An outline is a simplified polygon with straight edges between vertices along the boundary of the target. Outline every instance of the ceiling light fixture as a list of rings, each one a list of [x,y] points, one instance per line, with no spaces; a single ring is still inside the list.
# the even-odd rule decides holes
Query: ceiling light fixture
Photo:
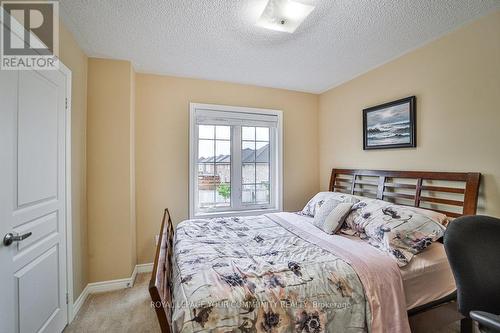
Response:
[[[269,0],[264,10],[256,24],[258,26],[268,29],[284,32],[293,33],[309,14],[313,11],[315,7],[291,0]]]

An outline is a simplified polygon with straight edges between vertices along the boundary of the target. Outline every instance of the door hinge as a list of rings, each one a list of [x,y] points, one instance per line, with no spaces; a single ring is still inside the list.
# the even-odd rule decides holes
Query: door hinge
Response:
[[[68,100],[69,99],[65,98],[65,108],[67,111],[68,107]]]
[[[69,295],[70,294],[66,293],[66,304],[69,304]]]

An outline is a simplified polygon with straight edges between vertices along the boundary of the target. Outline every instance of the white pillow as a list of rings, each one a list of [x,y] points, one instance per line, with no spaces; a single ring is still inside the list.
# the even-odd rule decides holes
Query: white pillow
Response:
[[[314,218],[313,225],[321,229],[322,229],[323,226],[325,221],[328,216],[341,202],[341,201],[334,199],[329,199],[329,200],[322,202],[318,202],[315,210],[315,214]]]
[[[347,202],[355,204],[360,201],[354,195],[337,192],[319,192],[310,200],[302,210],[300,214],[309,216],[314,217],[315,215],[317,206],[330,199],[335,199],[342,202]]]
[[[352,203],[344,203],[337,200],[329,200],[318,210],[314,219],[314,225],[322,230],[326,233],[331,234],[335,234],[340,228],[344,222],[345,219],[350,212],[353,205]]]

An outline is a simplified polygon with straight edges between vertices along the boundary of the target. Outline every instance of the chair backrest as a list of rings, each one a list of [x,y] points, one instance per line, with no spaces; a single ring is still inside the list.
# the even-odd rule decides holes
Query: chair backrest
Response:
[[[469,317],[469,311],[478,310],[500,314],[500,219],[484,216],[465,216],[456,219],[449,225],[444,237],[444,246],[454,275],[457,288],[457,297],[459,310],[464,316]]]

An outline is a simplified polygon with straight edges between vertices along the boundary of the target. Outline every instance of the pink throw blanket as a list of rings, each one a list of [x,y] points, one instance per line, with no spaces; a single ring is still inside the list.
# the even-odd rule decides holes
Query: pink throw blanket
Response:
[[[304,240],[311,242],[340,257],[353,267],[363,284],[371,312],[371,332],[378,333],[392,332],[397,333],[410,333],[401,273],[396,262],[376,249],[359,242],[354,241],[346,237],[326,234],[309,223],[305,223],[301,217],[291,213],[277,213],[266,215],[275,222]]]

